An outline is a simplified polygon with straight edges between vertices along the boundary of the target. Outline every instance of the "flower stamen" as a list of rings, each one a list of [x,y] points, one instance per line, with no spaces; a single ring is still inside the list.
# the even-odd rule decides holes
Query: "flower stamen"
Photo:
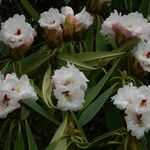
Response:
[[[17,36],[21,35],[21,29],[17,29],[17,31],[15,33],[16,37]]]

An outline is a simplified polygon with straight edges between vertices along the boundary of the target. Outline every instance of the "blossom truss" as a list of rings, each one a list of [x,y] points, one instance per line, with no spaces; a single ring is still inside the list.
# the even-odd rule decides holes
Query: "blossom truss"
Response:
[[[137,12],[133,12],[127,15],[120,16],[122,15],[117,13],[119,12],[115,11],[113,12],[115,13],[111,13],[110,17],[106,19],[102,25],[102,29],[100,31],[103,35],[107,35],[110,34],[114,35],[118,34],[123,36],[127,38],[136,37],[143,40],[143,39],[147,39],[149,36],[150,27],[150,23],[148,23],[148,20],[144,18],[142,14]]]
[[[20,15],[16,14],[11,18],[10,18],[1,24],[0,37],[0,41],[4,42],[4,43],[12,48],[12,49],[20,47],[30,47],[34,40],[35,35],[36,37],[36,32],[34,28],[32,28],[30,24],[25,21],[25,17],[24,15]]]
[[[54,87],[54,94],[57,100],[58,100],[57,107],[62,110],[64,111],[69,110],[75,111],[79,110],[83,107],[85,91],[87,88],[87,83],[88,81],[84,74],[78,70],[75,66],[68,63],[67,66],[68,67],[62,67],[54,72],[54,76],[52,78],[52,83]]]
[[[50,30],[54,29],[57,30],[61,30],[61,26],[64,22],[64,16],[60,13],[58,9],[51,8],[46,12],[41,13],[40,18],[38,22],[39,23],[41,27],[46,28]]]
[[[19,101],[29,98],[34,100],[38,99],[37,98],[36,92],[35,94],[33,87],[30,84],[27,75],[22,75],[20,79],[18,79],[15,73],[9,74],[7,74],[5,78],[1,72],[0,74],[1,78],[0,79],[0,118],[4,118],[10,113],[16,109],[20,107]]]
[[[133,52],[133,54],[137,60],[138,60],[144,71],[146,71],[150,72],[150,41],[142,41],[140,42],[139,42],[137,46],[134,48],[132,52]]]
[[[113,102],[119,109],[124,110],[126,115],[125,118],[127,124],[127,128],[129,132],[130,130],[132,135],[137,137],[138,139],[143,137],[144,136],[144,132],[148,132],[150,128],[150,118],[148,118],[148,117],[150,113],[150,86],[142,86],[138,88],[131,83],[127,85],[125,85],[119,89],[116,95],[112,97]]]

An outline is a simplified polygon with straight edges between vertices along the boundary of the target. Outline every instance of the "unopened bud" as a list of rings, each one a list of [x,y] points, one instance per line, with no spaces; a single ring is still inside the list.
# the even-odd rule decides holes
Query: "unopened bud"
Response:
[[[75,26],[74,23],[75,25],[75,20],[74,16],[70,15],[68,15],[67,17],[66,15],[65,22],[63,28],[63,36],[64,40],[69,41],[67,40],[72,40],[73,38],[74,30]]]
[[[55,49],[56,48],[61,44],[62,40],[62,29],[60,28],[59,30],[53,29],[49,29],[45,28],[45,34],[44,35],[48,44],[51,49]]]

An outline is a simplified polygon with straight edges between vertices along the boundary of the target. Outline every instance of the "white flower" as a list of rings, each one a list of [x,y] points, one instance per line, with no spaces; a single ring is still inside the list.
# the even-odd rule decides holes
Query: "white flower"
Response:
[[[72,8],[68,6],[63,7],[61,9],[61,13],[65,16],[70,16],[68,15],[74,16],[74,12]]]
[[[30,47],[33,41],[34,41],[34,37],[36,36],[36,31],[31,26],[29,23],[25,22],[25,17],[24,15],[20,15],[16,14],[11,18],[10,18],[6,21],[3,23],[1,23],[0,38],[0,40],[4,42],[5,44],[10,46],[12,49],[17,48],[21,46],[24,47]]]
[[[133,84],[131,83],[127,85],[124,85],[122,88],[118,89],[118,91],[116,95],[112,97],[113,103],[113,104],[117,106],[117,108],[121,109],[122,110],[126,109],[127,107],[133,103],[133,101],[140,99],[141,99],[141,97],[140,93],[137,88],[138,87],[133,86]]]
[[[38,99],[37,98],[36,92],[35,94],[33,87],[30,84],[27,75],[22,75],[20,79],[17,78],[15,73],[11,73],[13,74],[7,74],[5,78],[1,78],[0,87],[0,118],[4,118],[10,113],[16,109],[20,107],[19,101],[22,100],[29,98],[34,100]],[[0,75],[3,76],[1,73]]]
[[[91,15],[86,11],[85,6],[82,11],[79,13],[75,15],[75,17],[77,24],[80,24],[86,29],[93,23],[94,17]]]
[[[117,22],[117,27],[119,28],[120,32],[122,32],[125,37],[139,37],[141,39],[145,38],[145,35],[147,38],[147,33],[149,36],[150,28],[150,24],[149,24],[147,19],[143,18],[143,15],[141,13],[135,12],[133,13],[131,13],[127,15],[123,15]]]
[[[67,66],[68,67],[61,67],[61,69],[55,71],[54,75],[52,78],[52,83],[54,86],[54,95],[58,101],[57,103],[57,107],[62,110],[64,111],[69,110],[75,111],[79,110],[83,107],[85,91],[87,88],[87,83],[88,81],[84,74],[78,70],[75,66],[68,63]]]
[[[102,25],[102,29],[100,31],[103,35],[107,35],[109,34],[114,35],[118,34],[126,38],[135,37],[137,37],[143,40],[148,38],[150,34],[149,35],[150,29],[150,24],[147,19],[143,18],[143,15],[140,13],[136,12],[130,13],[131,14],[120,16],[122,15],[117,13],[119,12],[115,11],[113,12],[115,13],[111,13],[111,15],[104,21]]]
[[[127,130],[130,131],[131,131],[132,136],[136,136],[137,139],[139,139],[143,137],[145,132],[148,132],[150,129],[150,112],[143,113],[141,114],[134,112],[131,111],[127,109],[125,112],[126,115],[125,118],[127,126]]]
[[[115,35],[114,31],[113,30],[113,25],[117,23],[117,22],[121,17],[121,12],[119,15],[118,13],[115,9],[113,14],[112,12],[109,17],[103,22],[102,27],[100,31],[103,35],[109,35],[107,34]]]
[[[52,82],[55,87],[58,85],[62,85],[66,86],[70,84],[75,84],[73,83],[80,85],[80,89],[84,90],[85,91],[87,87],[87,83],[85,83],[89,81],[88,80],[83,73],[84,72],[80,72],[79,69],[77,69],[73,64],[72,66],[69,62],[67,65],[67,67],[61,67],[61,69],[57,70],[55,70],[54,76],[52,78]]]
[[[70,110],[75,111],[79,110],[83,107],[84,99],[84,91],[80,89],[80,85],[76,84],[72,84],[65,86],[61,85],[57,87],[57,85],[55,90],[54,88],[54,94],[55,96],[58,100],[57,107],[63,111]]]
[[[13,74],[7,74],[4,81],[5,87],[6,89],[10,91],[8,94],[8,96],[14,99],[21,100],[27,99],[29,98],[35,100],[37,99],[37,96],[35,92],[34,91],[33,87],[30,85],[29,80],[27,76],[28,75],[22,75],[20,79],[17,78],[15,73],[11,73]]]
[[[137,60],[138,60],[144,71],[146,71],[150,72],[150,41],[146,42],[147,41],[142,41],[140,42],[139,42],[137,46],[133,49],[133,54]]]
[[[61,14],[60,13],[58,9],[51,8],[46,12],[41,13],[40,18],[38,22],[39,23],[41,27],[51,29],[51,30],[53,29],[57,30],[61,30],[61,24],[65,23],[64,22],[64,16]]]

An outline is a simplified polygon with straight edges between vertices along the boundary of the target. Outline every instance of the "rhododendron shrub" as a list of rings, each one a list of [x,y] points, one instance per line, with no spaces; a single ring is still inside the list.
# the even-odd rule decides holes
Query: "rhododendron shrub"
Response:
[[[149,150],[150,128],[150,45],[150,31],[149,2],[144,0],[140,2],[132,0],[129,1],[125,0],[120,1],[114,0],[99,0],[77,1],[73,0],[47,1],[40,0],[36,1],[31,0],[9,1],[2,0],[0,3],[0,31],[0,149],[5,150],[13,149],[16,150],[61,150],[88,149],[129,150],[145,149]]]

